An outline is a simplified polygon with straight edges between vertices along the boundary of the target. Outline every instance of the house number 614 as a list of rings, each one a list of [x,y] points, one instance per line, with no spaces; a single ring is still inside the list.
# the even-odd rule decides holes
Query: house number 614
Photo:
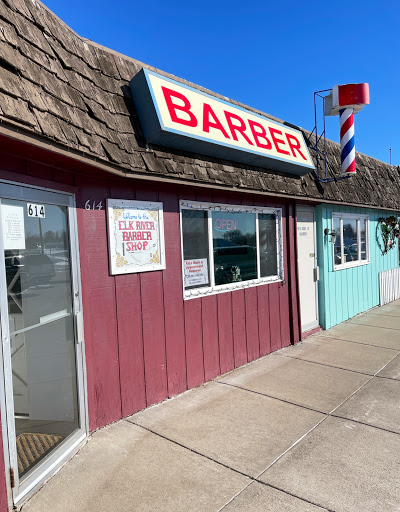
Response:
[[[103,208],[102,201],[100,201],[96,206],[96,201],[91,202],[90,198],[89,200],[86,201],[85,206],[85,210],[93,210],[97,209],[100,210]]]

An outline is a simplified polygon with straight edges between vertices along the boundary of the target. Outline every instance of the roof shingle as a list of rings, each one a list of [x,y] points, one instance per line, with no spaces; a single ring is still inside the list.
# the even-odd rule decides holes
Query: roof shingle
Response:
[[[93,166],[98,161],[112,170],[118,167],[127,174],[131,173],[150,174],[164,180],[167,176],[188,183],[206,183],[252,191],[275,193],[305,198],[374,206],[400,210],[400,169],[359,153],[355,156],[359,174],[349,179],[325,184],[318,182],[314,171],[302,178],[199,155],[163,148],[146,146],[129,88],[129,81],[142,67],[153,68],[80,37],[37,0],[4,0],[0,6],[0,120],[5,124],[23,126],[26,134],[40,135],[68,149],[72,157],[75,151],[93,161]],[[327,140],[328,164],[328,176],[333,177],[340,175],[340,145]],[[197,85],[189,84],[218,98],[224,98]],[[307,131],[303,132],[311,147],[314,139]],[[254,112],[269,116],[249,107],[244,107]],[[232,104],[244,106],[233,100]],[[172,76],[157,70],[166,76]]]

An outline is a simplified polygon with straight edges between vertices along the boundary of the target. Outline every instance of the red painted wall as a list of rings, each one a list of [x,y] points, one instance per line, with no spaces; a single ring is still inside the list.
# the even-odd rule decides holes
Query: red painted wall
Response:
[[[295,223],[292,203],[266,197],[120,178],[68,161],[62,161],[59,167],[43,162],[49,154],[36,151],[32,158],[0,155],[0,178],[68,190],[76,192],[84,319],[90,429],[93,430],[195,386],[277,349],[299,341],[299,323],[295,253]],[[179,199],[186,199],[226,203],[281,207],[283,211],[284,267],[286,284],[277,283],[183,301],[179,212]],[[163,201],[167,268],[163,271],[115,276],[109,276],[105,202],[107,198]],[[87,199],[103,206],[101,210],[84,210]]]
[[[103,180],[76,176],[79,238],[83,294],[88,383],[88,393],[90,428],[95,429],[200,384],[249,361],[290,344],[291,336],[289,285],[278,283],[183,301],[179,214],[179,199],[185,199],[253,205],[278,206],[283,207],[283,235],[286,240],[287,205],[263,198],[228,193],[223,195],[193,188],[129,180],[106,176]],[[84,210],[85,201],[105,204],[106,197],[161,201],[164,205],[164,215],[167,270],[119,276],[109,276],[105,210]],[[284,260],[286,281],[291,282],[288,276],[287,251],[285,247]]]

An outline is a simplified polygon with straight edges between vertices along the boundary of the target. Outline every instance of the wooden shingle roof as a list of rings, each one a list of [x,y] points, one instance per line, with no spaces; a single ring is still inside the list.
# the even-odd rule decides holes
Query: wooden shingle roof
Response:
[[[93,165],[100,165],[104,169],[133,176],[152,176],[161,180],[180,180],[187,183],[225,187],[243,191],[268,193],[310,199],[371,206],[400,210],[400,169],[359,153],[356,155],[358,174],[350,179],[326,184],[319,183],[314,172],[302,178],[198,155],[146,146],[129,88],[129,81],[143,67],[171,76],[135,60],[102,47],[79,36],[37,0],[2,0],[0,6],[0,126],[13,128],[14,133],[23,133],[33,140],[51,141],[51,148],[67,148],[70,156],[82,156]],[[330,176],[340,176],[340,146],[328,140],[327,145]],[[267,115],[246,106],[249,110]],[[189,84],[201,90],[205,90],[198,86]],[[303,132],[307,139],[309,133]]]

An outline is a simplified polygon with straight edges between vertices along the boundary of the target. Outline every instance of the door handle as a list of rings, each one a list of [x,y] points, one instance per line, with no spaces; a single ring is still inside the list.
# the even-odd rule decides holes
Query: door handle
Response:
[[[319,266],[316,266],[314,269],[314,280],[315,282],[319,281]]]

